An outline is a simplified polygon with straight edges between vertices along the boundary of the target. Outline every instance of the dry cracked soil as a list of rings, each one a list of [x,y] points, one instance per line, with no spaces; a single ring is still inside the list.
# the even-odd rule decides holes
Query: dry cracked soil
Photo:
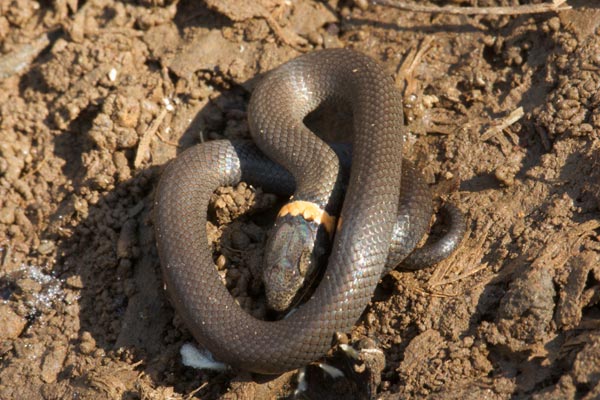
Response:
[[[569,1],[570,10],[522,15],[425,13],[347,0],[266,0],[247,2],[240,0],[3,0],[0,4],[0,399],[259,399],[282,398],[319,399],[599,399],[600,390],[600,7],[593,1]],[[332,47],[352,47],[380,60],[403,92],[408,132],[405,151],[442,198],[454,201],[467,217],[468,234],[459,250],[446,261],[415,273],[398,269],[381,280],[370,305],[351,332],[337,339],[361,351],[357,361],[335,347],[324,361],[344,371],[344,378],[333,378],[316,365],[306,367],[306,390],[297,393],[298,372],[268,378],[235,371],[211,372],[184,367],[178,350],[193,339],[171,307],[163,287],[154,238],[152,212],[155,187],[165,164],[186,148],[205,140],[247,137],[246,108],[257,76],[306,51]],[[265,316],[264,294],[259,277],[263,245],[279,198],[243,183],[215,191],[208,226],[217,270],[242,307],[258,317]],[[538,0],[414,0],[408,4],[465,7],[540,5]]]

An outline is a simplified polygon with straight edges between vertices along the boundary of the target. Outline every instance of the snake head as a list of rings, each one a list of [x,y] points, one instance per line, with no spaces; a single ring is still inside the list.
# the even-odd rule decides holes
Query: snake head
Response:
[[[316,222],[304,219],[301,215],[294,216],[279,217],[272,231],[265,252],[265,267],[263,271],[263,278],[268,304],[273,310],[282,311],[287,309],[298,300],[302,298],[313,279],[327,252],[329,245],[329,238],[324,228]]]

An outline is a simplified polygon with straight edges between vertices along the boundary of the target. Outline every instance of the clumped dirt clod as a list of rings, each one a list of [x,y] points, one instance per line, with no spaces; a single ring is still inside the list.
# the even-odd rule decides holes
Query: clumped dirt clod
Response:
[[[459,186],[449,196],[468,215],[470,233],[457,253],[440,264],[418,272],[396,270],[382,280],[368,309],[351,333],[338,336],[337,343],[352,346],[354,352],[335,347],[323,361],[345,373],[336,379],[315,364],[306,367],[303,398],[592,399],[600,397],[600,163],[600,10],[589,2],[569,1],[571,11],[517,16],[468,16],[416,13],[353,1],[190,1],[178,0],[124,2],[109,0],[39,2],[32,0],[13,0],[0,4],[0,288],[0,399],[292,398],[299,385],[296,371],[268,378],[232,371],[216,373],[183,367],[178,349],[193,339],[169,304],[163,286],[152,226],[153,195],[163,165],[187,147],[205,140],[248,137],[246,105],[259,75],[303,52],[325,47],[352,47],[381,61],[404,92],[408,128],[406,155],[422,169],[430,184]],[[262,251],[279,199],[243,184],[215,191],[209,212],[208,230],[218,273],[241,306],[259,318],[268,317],[260,276]],[[325,114],[323,126],[339,127],[338,116]],[[491,1],[486,6],[516,6],[516,1]],[[463,6],[482,6],[481,2],[465,1]]]

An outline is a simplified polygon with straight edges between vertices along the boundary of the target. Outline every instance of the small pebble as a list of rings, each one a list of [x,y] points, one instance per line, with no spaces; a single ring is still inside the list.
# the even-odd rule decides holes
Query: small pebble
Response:
[[[247,184],[243,182],[242,182],[237,185],[236,190],[238,193],[244,195],[246,191],[248,188]]]
[[[1,209],[0,210],[0,223],[8,225],[12,225],[15,221],[15,207],[13,206],[8,206]]]
[[[335,335],[335,339],[336,343],[341,344],[348,344],[349,340],[348,339],[348,335],[344,333],[340,332],[336,332]]]
[[[68,286],[74,289],[82,289],[84,286],[80,275],[72,275],[67,278],[66,281],[67,286]]]
[[[28,278],[21,278],[23,279],[18,279],[15,283],[17,287],[20,294],[25,294],[25,295],[38,293],[42,290],[42,285],[36,281],[32,279]]]
[[[52,348],[45,354],[44,359],[41,370],[41,377],[44,382],[48,383],[52,383],[56,381],[59,374],[63,367],[64,362],[67,354],[67,347],[61,344],[56,345],[58,346]]]
[[[512,186],[514,183],[514,173],[512,172],[506,167],[501,166],[495,170],[495,176],[498,181],[502,184],[506,186]]]
[[[357,343],[355,347],[360,350],[367,349],[377,349],[377,346],[373,340],[369,338],[365,337],[366,338],[363,338]]]
[[[246,201],[245,197],[241,194],[238,193],[234,193],[232,197],[237,206],[242,206]]]
[[[56,247],[54,242],[49,240],[42,240],[39,245],[37,249],[38,253],[42,255],[47,255],[54,251],[55,247]]]
[[[13,339],[17,338],[21,334],[24,329],[28,320],[18,315],[6,304],[0,304],[0,325],[3,329],[0,329],[0,340]]]
[[[357,41],[364,41],[368,36],[367,32],[363,30],[360,30],[356,32],[356,33],[353,37],[354,40]]]
[[[96,346],[96,342],[89,331],[84,331],[81,336],[81,341],[79,346],[80,350],[83,354],[90,354],[95,350]]]
[[[552,17],[548,22],[548,27],[554,31],[559,31],[560,27],[560,19],[557,17]]]
[[[227,206],[225,202],[222,198],[218,198],[215,202],[214,206],[218,209],[223,209]]]
[[[463,343],[465,347],[469,348],[473,346],[474,342],[474,340],[472,336],[467,336],[463,338]]]
[[[225,268],[227,261],[226,257],[225,256],[221,254],[217,259],[216,261],[216,265],[218,270],[222,270]]]
[[[308,33],[307,38],[312,45],[318,46],[322,45],[324,40],[323,37],[320,33],[315,31],[312,31]]]
[[[368,9],[369,3],[369,1],[367,0],[354,0],[354,5],[355,5],[359,8],[364,11]]]

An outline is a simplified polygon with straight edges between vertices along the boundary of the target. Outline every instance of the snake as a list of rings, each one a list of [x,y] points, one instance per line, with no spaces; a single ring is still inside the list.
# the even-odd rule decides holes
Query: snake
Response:
[[[381,64],[363,53],[349,49],[323,49],[304,54],[268,72],[255,87],[248,106],[248,122],[252,140],[213,140],[195,145],[182,152],[164,168],[156,192],[154,207],[155,236],[164,280],[171,303],[195,339],[218,360],[235,368],[262,374],[278,374],[302,367],[322,357],[331,348],[337,332],[349,332],[369,304],[379,280],[390,269],[388,261],[392,240],[405,244],[400,258],[406,257],[423,237],[431,218],[431,195],[417,170],[402,159],[405,130],[401,93]],[[215,267],[206,232],[207,214],[211,195],[218,187],[235,185],[241,181],[260,186],[265,191],[293,197],[280,210],[275,229],[282,237],[270,241],[329,238],[331,245],[320,281],[306,302],[285,318],[275,321],[257,319],[244,311],[227,290]],[[347,184],[341,183],[340,158],[330,145],[313,133],[305,124],[305,117],[318,107],[340,104],[351,112],[353,130],[348,136],[352,149],[350,172]],[[444,258],[456,247],[465,230],[458,228],[440,242],[415,256],[416,261],[431,262]],[[289,247],[272,245],[270,250],[289,251]],[[454,226],[461,214],[452,211]],[[406,216],[398,224],[399,209]]]

